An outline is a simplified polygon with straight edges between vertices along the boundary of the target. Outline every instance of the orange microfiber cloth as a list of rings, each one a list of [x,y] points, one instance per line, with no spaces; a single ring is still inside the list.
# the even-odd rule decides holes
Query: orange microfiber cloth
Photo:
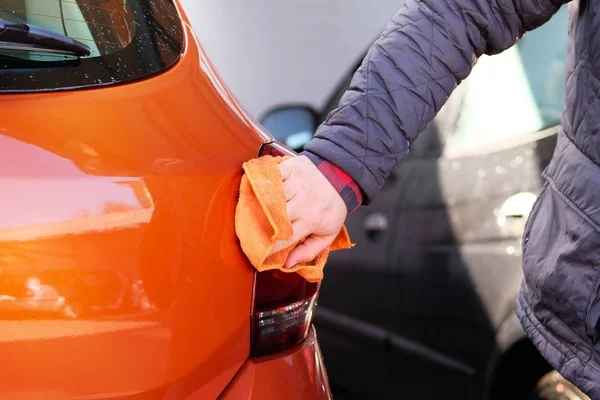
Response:
[[[278,269],[284,272],[296,272],[310,282],[317,282],[323,279],[323,269],[331,250],[347,249],[353,247],[345,227],[343,227],[331,246],[318,255],[315,259],[308,263],[302,263],[288,269],[283,266],[289,254],[299,243],[293,245],[272,255],[268,256],[278,240],[289,240],[293,238],[292,224],[287,215],[285,194],[278,164],[288,158],[280,157],[264,156],[242,164],[245,172],[240,185],[240,193],[235,216],[235,229],[243,251],[255,268],[259,271]]]

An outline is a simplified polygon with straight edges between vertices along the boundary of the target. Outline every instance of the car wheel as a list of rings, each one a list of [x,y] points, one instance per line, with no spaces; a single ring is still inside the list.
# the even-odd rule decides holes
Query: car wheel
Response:
[[[574,385],[561,376],[557,371],[553,371],[543,376],[538,382],[536,390],[536,395],[531,398],[533,399],[546,400],[590,400],[590,398],[585,395]]]

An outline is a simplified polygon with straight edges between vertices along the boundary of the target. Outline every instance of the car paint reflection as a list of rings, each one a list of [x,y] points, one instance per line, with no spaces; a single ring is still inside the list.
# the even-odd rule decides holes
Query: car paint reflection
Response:
[[[155,204],[143,179],[132,177],[105,177],[85,174],[72,162],[42,148],[0,135],[0,144],[4,153],[0,192],[12,194],[3,198],[3,206],[0,210],[0,319],[27,318],[57,318],[72,319],[118,313],[130,313],[152,310],[154,306],[145,294],[143,280],[131,270],[115,269],[122,255],[109,236],[119,231],[122,245],[140,242],[142,233],[139,228],[151,220]],[[88,240],[75,241],[75,236],[85,233]],[[86,251],[90,246],[99,246],[94,252]],[[54,175],[46,174],[51,169]]]
[[[142,279],[127,283],[125,279],[119,277],[112,271],[88,271],[81,273],[70,271],[59,271],[53,270],[46,273],[44,279],[37,276],[28,277],[19,271],[12,274],[2,272],[0,286],[0,320],[15,319],[73,319],[92,318],[117,314],[124,315],[152,311],[155,307],[146,294]]]
[[[24,285],[24,296],[0,295],[0,315],[13,312],[24,312],[57,313],[63,314],[65,317],[72,318],[76,317],[76,313],[74,312],[72,307],[68,306],[64,297],[62,297],[54,287],[50,285],[42,283],[37,277],[31,277],[26,279]]]

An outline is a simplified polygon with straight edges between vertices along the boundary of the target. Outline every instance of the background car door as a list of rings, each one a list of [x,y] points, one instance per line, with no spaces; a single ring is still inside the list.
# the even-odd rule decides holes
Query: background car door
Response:
[[[388,181],[373,204],[358,210],[346,221],[350,234],[357,245],[352,251],[332,254],[327,267],[317,315],[317,325],[331,381],[338,395],[361,398],[367,395],[390,398],[406,395],[417,395],[421,398],[467,398],[480,399],[489,365],[497,347],[496,336],[500,326],[514,311],[514,303],[521,279],[520,243],[525,221],[542,184],[540,173],[551,157],[562,107],[566,49],[566,8],[540,30],[527,34],[515,47],[496,57],[483,57],[468,80],[459,86],[439,115],[415,143],[406,162]]]

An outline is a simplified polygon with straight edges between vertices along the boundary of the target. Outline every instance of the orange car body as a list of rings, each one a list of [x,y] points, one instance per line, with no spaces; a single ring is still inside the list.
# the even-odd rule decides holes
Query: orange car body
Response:
[[[184,49],[176,64],[162,73],[135,82],[91,89],[0,95],[0,360],[0,399],[218,398],[235,399],[325,399],[330,397],[327,379],[314,332],[302,343],[286,351],[263,358],[249,359],[254,271],[240,249],[234,230],[234,213],[243,162],[257,156],[260,146],[270,138],[239,106],[211,66],[179,5],[184,27]],[[35,301],[53,305],[34,313]],[[31,305],[20,312],[14,310],[18,301]]]

